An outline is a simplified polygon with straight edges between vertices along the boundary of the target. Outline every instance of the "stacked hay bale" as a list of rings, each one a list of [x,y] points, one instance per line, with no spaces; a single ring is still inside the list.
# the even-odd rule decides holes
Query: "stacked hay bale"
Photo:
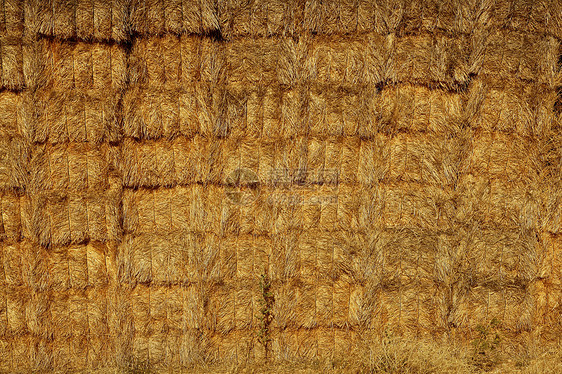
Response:
[[[1,12],[4,16],[3,33],[18,40],[2,45],[3,72],[2,109],[2,142],[9,144],[5,166],[9,179],[2,199],[3,233],[3,260],[2,295],[5,299],[0,309],[2,321],[0,368],[7,370],[79,369],[111,364],[119,350],[119,313],[113,300],[117,296],[115,255],[122,233],[120,222],[121,179],[111,165],[119,150],[120,132],[118,102],[126,83],[126,49],[118,43],[127,38],[124,3],[107,4],[89,1],[72,2],[6,1]],[[18,52],[11,55],[11,48]]]
[[[559,339],[562,327],[556,313],[561,305],[560,224],[560,48],[562,8],[557,2],[493,1],[245,1],[117,0],[35,1],[5,0],[0,11],[0,370],[84,369],[144,362],[154,367],[171,368],[212,361],[319,359],[347,353],[371,338],[392,332],[409,337],[472,339],[478,326],[501,320],[502,334],[512,343]]]
[[[463,274],[459,282],[451,288],[451,298],[455,301],[450,315],[454,325],[469,337],[474,336],[469,332],[479,325],[486,325],[492,320],[501,321],[506,339],[514,343],[518,341],[528,345],[537,335],[545,337],[549,334],[541,327],[545,317],[544,297],[558,300],[550,308],[558,304],[560,295],[553,297],[554,289],[543,284],[559,283],[547,256],[548,237],[558,231],[552,224],[552,209],[559,209],[548,202],[551,189],[557,190],[557,178],[551,152],[559,147],[556,134],[558,125],[554,109],[560,80],[560,44],[558,30],[552,27],[560,18],[560,5],[543,3],[535,4],[497,2],[490,9],[490,22],[481,24],[473,31],[472,44],[479,45],[478,74],[473,77],[466,93],[467,100],[465,118],[470,127],[469,133],[470,143],[463,161],[457,189],[458,201],[457,211],[459,246],[464,252],[459,269]]]
[[[250,332],[247,328],[237,328],[234,316],[236,295],[250,288],[245,284],[238,284],[232,240],[221,226],[225,195],[218,170],[224,150],[224,136],[217,128],[223,95],[224,63],[221,43],[201,34],[216,26],[215,13],[194,2],[136,2],[131,3],[130,15],[132,32],[139,37],[134,39],[129,56],[130,86],[123,100],[123,128],[122,157],[124,238],[120,250],[121,281],[131,289],[130,301],[133,332],[132,352],[138,359],[166,367],[191,364],[207,357],[213,353],[228,358],[236,354],[236,341],[243,342]],[[246,291],[244,300],[251,302]]]

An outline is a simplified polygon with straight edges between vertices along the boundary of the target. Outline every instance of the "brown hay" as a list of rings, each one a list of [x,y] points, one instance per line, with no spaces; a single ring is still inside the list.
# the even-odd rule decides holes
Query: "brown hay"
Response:
[[[124,88],[125,81],[127,76],[126,69],[126,58],[124,48],[118,44],[92,43],[72,43],[46,39],[42,48],[43,54],[41,58],[46,64],[44,74],[46,78],[41,88],[49,88],[60,90],[78,89],[82,90],[95,89],[102,90],[113,89],[118,90]]]
[[[107,40],[124,41],[129,39],[127,20],[127,1],[119,0],[102,1],[98,0],[82,0],[72,1],[50,0],[46,1],[40,0],[25,1],[25,14],[26,28],[28,32],[65,39],[76,38],[86,40]]]
[[[213,31],[218,29],[218,22],[216,10],[217,4],[216,0],[206,0],[191,2],[187,1],[169,0],[153,0],[149,1],[133,0],[130,4],[130,23],[132,30],[143,35],[159,35],[167,33],[181,34],[185,33],[190,34],[199,34]]]
[[[560,37],[560,2],[513,0],[471,1],[313,1],[51,0],[0,1],[0,371],[172,371],[210,364],[235,371],[250,363],[315,362],[329,360],[331,373],[358,357],[354,372],[405,371],[438,372],[437,358],[447,360],[429,348],[431,339],[465,347],[481,344],[483,327],[493,325],[502,340],[497,352],[559,341],[562,293],[560,253],[561,197]],[[463,361],[462,371],[493,365],[495,351]],[[411,342],[425,341],[430,353]]]

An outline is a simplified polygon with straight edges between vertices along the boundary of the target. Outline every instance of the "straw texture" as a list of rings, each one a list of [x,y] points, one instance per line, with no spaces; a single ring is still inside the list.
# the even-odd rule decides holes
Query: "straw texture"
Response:
[[[126,367],[139,362],[161,369],[174,369],[200,363],[314,359],[344,355],[368,337],[393,331],[407,337],[474,339],[478,328],[496,318],[509,342],[558,342],[562,334],[562,136],[562,48],[562,4],[558,1],[491,0],[264,1],[214,0],[4,0],[0,6],[0,371],[91,370],[104,366]]]

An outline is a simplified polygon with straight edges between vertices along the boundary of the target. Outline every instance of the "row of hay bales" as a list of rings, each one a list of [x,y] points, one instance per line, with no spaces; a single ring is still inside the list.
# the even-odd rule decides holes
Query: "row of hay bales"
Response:
[[[70,38],[123,41],[131,38],[131,33],[143,35],[181,34],[205,34],[219,30],[224,37],[231,38],[246,36],[299,35],[303,33],[331,34],[376,32],[381,34],[394,33],[415,33],[421,30],[431,32],[440,31],[469,34],[480,26],[517,29],[521,31],[561,36],[559,29],[562,21],[559,3],[550,1],[512,0],[473,1],[445,0],[424,0],[413,2],[401,0],[356,1],[282,0],[253,1],[233,0],[200,0],[196,1],[178,0],[81,0],[77,1],[59,0],[38,1],[7,0],[4,6],[4,23],[16,32],[27,31],[66,39]],[[16,22],[25,12],[25,23]]]
[[[562,12],[559,2],[509,1],[191,1],[185,0],[133,1],[38,1],[5,0],[0,8],[0,370],[80,369],[147,361],[154,366],[173,367],[214,360],[325,358],[348,352],[368,336],[393,331],[412,337],[474,339],[476,327],[495,318],[502,322],[502,334],[510,345],[558,341],[561,335],[560,160],[560,47]],[[259,344],[263,293],[257,278],[269,276],[274,299],[268,345]]]

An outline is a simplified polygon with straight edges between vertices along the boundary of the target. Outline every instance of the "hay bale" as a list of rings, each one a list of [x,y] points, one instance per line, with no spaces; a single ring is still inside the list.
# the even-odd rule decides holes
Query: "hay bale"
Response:
[[[25,3],[20,0],[10,0],[5,2],[0,5],[0,12],[2,15],[0,18],[0,35],[5,36],[21,36],[24,31],[24,9]]]
[[[129,22],[132,31],[144,35],[160,35],[168,33],[175,34],[196,34],[211,33],[219,30],[219,23],[216,9],[218,5],[215,0],[206,0],[194,2],[177,0],[155,0],[147,1],[134,0],[129,4],[130,8]]]
[[[7,242],[16,242],[20,240],[23,234],[22,225],[22,221],[26,218],[22,217],[26,212],[23,212],[26,201],[26,197],[16,193],[8,192],[2,192],[0,195],[1,208],[0,229],[0,238]]]
[[[88,142],[97,143],[105,141],[118,141],[120,136],[117,108],[120,94],[116,91],[88,90],[50,90],[46,89],[37,91],[27,99],[31,101],[32,109],[26,113],[34,115],[35,126],[22,130],[22,136],[32,142],[41,143]]]
[[[517,287],[524,288],[536,277],[540,264],[537,250],[538,242],[532,231],[528,230],[520,232],[507,232],[498,227],[483,226],[472,229],[464,235],[462,244],[466,252],[465,266],[470,277],[470,285],[482,285],[500,289],[504,287]]]
[[[43,192],[34,194],[30,202],[30,207],[32,215],[29,231],[30,238],[43,245],[53,245],[58,246],[73,243],[80,243],[86,240],[95,240],[104,242],[110,240],[119,240],[121,234],[119,209],[115,202],[121,198],[121,187],[112,183],[109,189],[99,192],[70,192],[66,193],[54,192]]]
[[[224,131],[220,127],[221,108],[224,104],[221,98],[223,91],[206,84],[193,84],[183,91],[169,90],[152,90],[132,89],[128,90],[123,99],[124,111],[123,125],[124,135],[137,139],[150,139],[165,138],[170,139],[180,136],[191,138],[197,135],[208,136],[223,136]]]
[[[30,190],[35,191],[55,191],[59,193],[73,193],[78,194],[101,193],[111,188],[111,184],[117,182],[111,174],[112,160],[112,153],[116,152],[115,148],[107,144],[96,145],[91,143],[60,143],[52,145],[40,145],[33,147],[28,168],[30,176]]]
[[[525,181],[529,182],[536,181],[543,168],[542,156],[543,148],[542,150],[540,139],[527,138],[514,134],[512,135],[499,132],[476,132],[473,137],[471,146],[471,150],[463,166],[465,171],[475,176],[487,176],[491,178],[500,178],[512,182]]]
[[[69,2],[60,0],[38,1],[33,0],[25,3],[26,27],[29,32],[62,39],[71,39],[76,38],[84,40],[125,41],[129,39],[127,12],[127,2],[122,0],[112,0],[108,2],[97,0],[82,0]]]
[[[130,67],[130,83],[156,88],[179,88],[193,82],[199,81],[216,84],[220,82],[224,70],[225,58],[223,51],[225,47],[211,39],[198,36],[185,35],[179,36],[168,35],[160,37],[140,38],[134,42],[129,59]]]
[[[501,27],[530,33],[545,34],[560,37],[559,26],[562,21],[560,14],[560,4],[555,2],[543,1],[535,2],[522,0],[500,0],[492,3],[489,11],[491,16],[489,26],[491,28]]]
[[[507,32],[494,29],[486,39],[480,74],[484,77],[490,77],[501,80],[517,78],[526,81],[533,81],[547,85],[551,87],[560,79],[557,67],[559,45],[559,41],[553,37],[512,31]]]
[[[528,293],[523,289],[510,287],[500,290],[483,286],[476,286],[468,291],[463,297],[458,299],[458,303],[455,309],[455,319],[460,327],[467,327],[471,331],[475,331],[477,326],[487,326],[494,319],[500,322],[507,336],[532,330],[532,310],[533,306]],[[466,337],[472,339],[477,338],[476,334],[471,334]]]
[[[0,136],[4,139],[8,139],[17,137],[21,134],[20,129],[23,119],[24,113],[23,100],[23,96],[20,94],[9,92],[2,92],[0,95],[0,106],[2,109],[0,112]]]
[[[472,81],[467,94],[468,100],[465,112],[465,118],[470,121],[472,128],[488,131],[514,132],[523,136],[542,136],[552,130],[555,125],[555,118],[552,109],[555,105],[556,95],[554,90],[543,85],[522,83],[510,81],[500,83],[488,78],[479,79]]]
[[[126,59],[124,47],[118,44],[73,42],[69,42],[47,39],[43,39],[42,54],[41,59],[45,62],[44,73],[46,78],[43,86],[57,90],[83,89],[101,89],[105,90],[109,88],[117,90],[123,89],[127,78],[126,65]]]
[[[428,89],[427,87],[404,84],[405,85],[390,86],[382,90],[380,98],[375,107],[378,119],[376,129],[383,133],[392,134],[405,132],[422,133],[427,132],[453,134],[458,133],[462,125],[464,104],[462,95],[439,89]]]
[[[276,0],[243,2],[231,0],[219,7],[220,29],[227,39],[245,36],[271,36],[286,35],[291,36],[309,32],[330,35],[372,32],[383,34],[398,32],[406,34],[425,32],[470,32],[478,23],[478,16],[482,13],[488,11],[489,6],[478,4],[467,4],[461,1],[450,1],[442,2],[431,0],[412,3],[388,1],[371,2],[367,1],[327,1],[322,2],[312,1],[305,4],[297,1],[281,2]]]
[[[393,331],[404,336],[417,337],[426,335],[428,330],[436,333],[444,328],[445,322],[439,318],[438,311],[441,306],[442,299],[433,295],[432,288],[432,284],[419,280],[421,281],[404,284],[396,284],[386,289],[380,290],[380,307],[376,312],[374,317],[377,324],[388,331]]]
[[[386,72],[385,78],[392,82],[400,83],[427,84],[454,90],[462,87],[469,82],[470,67],[468,41],[462,37],[432,36],[421,35],[419,36],[407,36],[400,38],[388,38],[390,46],[390,56],[391,66]]]
[[[483,177],[469,177],[463,179],[459,184],[459,192],[461,196],[459,203],[458,218],[462,221],[474,221],[489,224],[493,223],[512,229],[518,228],[525,229],[535,229],[541,226],[541,201],[539,196],[530,188],[528,183],[520,181],[505,181]]]
[[[28,180],[28,177],[26,171],[27,163],[29,160],[29,148],[25,142],[19,137],[12,138],[8,137],[0,139],[0,190],[22,191]]]
[[[303,21],[304,14],[303,13],[304,4],[293,1],[284,2],[275,0],[262,2],[253,1],[249,2],[244,2],[232,0],[221,3],[217,13],[220,29],[224,37],[229,38],[233,38],[241,36],[261,36],[284,35],[293,35],[300,30],[299,23]]]
[[[127,234],[119,248],[119,256],[117,260],[119,264],[121,281],[132,284],[149,282],[155,285],[167,286],[180,285],[189,286],[202,281],[202,277],[209,269],[205,269],[206,264],[203,251],[205,247],[205,242],[200,234],[176,232],[170,235],[158,235],[157,233],[145,234],[134,236]],[[170,252],[168,248],[175,248],[175,252]]]
[[[0,87],[11,90],[20,90],[25,87],[26,83],[24,72],[24,49],[21,38],[12,38],[5,36],[0,36],[0,43],[1,73],[1,83]]]
[[[19,92],[26,88],[34,89],[41,81],[41,75],[43,62],[41,59],[41,44],[31,37],[7,35],[0,34],[0,88],[17,92]]]
[[[388,39],[375,34],[369,34],[364,37],[359,36],[326,38],[321,36],[310,40],[306,58],[304,66],[299,69],[300,63],[296,60],[297,69],[302,70],[301,76],[307,81],[325,85],[329,84],[338,86],[349,87],[360,86],[366,84],[376,85],[382,82],[388,73]]]
[[[395,182],[382,185],[367,192],[368,199],[361,211],[369,211],[372,218],[371,225],[383,225],[388,228],[405,228],[416,227],[437,230],[449,228],[454,224],[454,196],[451,190],[429,185],[421,189],[414,183]]]
[[[378,128],[377,113],[380,96],[377,90],[370,86],[357,90],[339,89],[331,90],[323,86],[313,86],[303,98],[288,93],[284,95],[280,104],[292,110],[286,112],[292,114],[293,118],[290,122],[286,120],[280,123],[285,126],[283,122],[287,122],[297,128],[291,131],[306,134],[316,137],[321,138],[327,136],[359,136],[363,138],[372,138],[377,136],[376,132]],[[302,109],[303,105],[305,113],[301,115]]]

